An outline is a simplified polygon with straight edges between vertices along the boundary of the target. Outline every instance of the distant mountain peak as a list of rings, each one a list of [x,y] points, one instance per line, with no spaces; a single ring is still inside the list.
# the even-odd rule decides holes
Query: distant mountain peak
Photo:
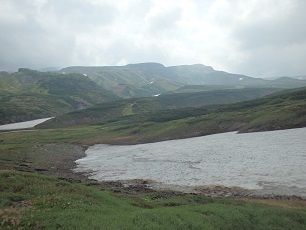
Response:
[[[36,71],[28,68],[20,68],[19,67],[18,72],[34,72]]]
[[[180,66],[189,67],[187,66],[192,67],[206,67],[213,68],[211,66],[207,66],[203,64],[199,63],[195,63],[197,64],[192,64],[178,65],[175,66]],[[175,67],[174,65],[173,67]]]
[[[10,74],[8,72],[4,71],[0,71],[0,76],[8,76]]]
[[[178,72],[182,72],[182,71],[186,73],[187,74],[193,73],[197,73],[206,74],[215,72],[215,71],[211,66],[207,66],[202,64],[193,64],[189,65],[182,65],[166,67],[169,69],[174,71],[178,73]]]
[[[190,66],[203,68],[204,66],[204,68],[208,68],[212,70],[214,70],[213,67],[205,65],[198,63],[200,64],[194,64]]]

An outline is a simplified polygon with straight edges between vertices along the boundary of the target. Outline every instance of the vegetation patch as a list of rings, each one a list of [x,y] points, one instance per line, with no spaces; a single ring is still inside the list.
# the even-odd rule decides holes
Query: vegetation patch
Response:
[[[209,198],[201,195],[189,194],[168,191],[160,192],[139,193],[134,195],[118,194],[100,185],[85,186],[86,184],[71,182],[54,177],[39,175],[31,173],[8,171],[0,171],[1,194],[0,213],[0,223],[1,229],[304,229],[306,225],[306,207],[302,205],[296,205],[295,201],[286,201],[286,205],[282,205],[283,201],[265,202],[258,200],[244,200]],[[16,186],[20,188],[15,190]]]

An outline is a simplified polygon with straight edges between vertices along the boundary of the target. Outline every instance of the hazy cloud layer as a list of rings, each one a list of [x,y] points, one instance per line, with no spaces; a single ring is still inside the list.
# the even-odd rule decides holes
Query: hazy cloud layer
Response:
[[[26,67],[36,69],[50,66],[63,67],[74,65],[121,65],[129,63],[148,62],[160,62],[167,66],[173,65],[201,63],[206,65],[210,65],[217,69],[259,77],[286,75],[306,75],[306,1],[302,0],[153,0],[123,0],[119,1],[109,0],[0,0],[0,70],[15,70],[20,67]]]

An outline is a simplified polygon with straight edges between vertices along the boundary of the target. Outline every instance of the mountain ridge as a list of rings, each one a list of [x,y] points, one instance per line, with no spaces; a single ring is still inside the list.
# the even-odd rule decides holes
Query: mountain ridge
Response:
[[[289,79],[285,82],[277,80],[270,80],[259,78],[255,78],[240,74],[236,74],[215,70],[212,67],[201,64],[170,66],[167,67],[159,63],[150,62],[150,63],[129,64],[124,66],[73,66],[64,68],[60,71],[68,73],[77,73],[84,74],[101,86],[108,90],[115,92],[116,95],[122,98],[129,98],[136,97],[151,96],[177,90],[178,89],[187,85],[225,85],[232,88],[262,87],[291,88],[306,86],[306,81],[303,80]]]
[[[188,110],[195,110],[195,108],[202,108],[202,110],[197,110],[191,114],[201,115],[197,112],[205,112],[211,109],[219,108],[229,104],[263,97],[265,96],[279,91],[281,89],[269,88],[258,89],[234,89],[209,91],[186,93],[167,94],[156,97],[152,97],[134,98],[118,100],[114,102],[109,102],[100,104],[81,110],[75,111],[59,116],[39,125],[39,127],[55,127],[59,128],[64,127],[84,125],[92,124],[100,122],[107,122],[108,120],[119,119],[126,116],[139,115],[157,114],[157,118],[162,113],[162,119],[166,119],[175,117],[177,118],[181,116],[179,113],[183,110],[188,113]]]
[[[18,72],[12,73],[3,72],[0,78],[0,123],[3,124],[41,118],[50,116],[54,116],[80,109],[100,103],[120,99],[148,97],[181,93],[191,93],[220,90],[262,88],[279,90],[306,86],[306,80],[291,79],[287,77],[274,80],[267,80],[254,78],[239,74],[233,74],[222,71],[214,70],[212,67],[201,64],[172,66],[166,67],[159,63],[146,63],[130,64],[123,66],[104,66],[88,67],[84,66],[74,67],[67,67],[59,71],[45,72],[41,72],[24,68],[20,68]],[[203,104],[197,96],[195,100],[199,105]],[[178,94],[173,98],[179,98]]]

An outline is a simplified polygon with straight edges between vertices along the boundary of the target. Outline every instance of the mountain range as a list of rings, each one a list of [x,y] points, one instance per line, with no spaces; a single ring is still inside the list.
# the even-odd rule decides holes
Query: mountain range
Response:
[[[264,87],[291,88],[306,86],[306,81],[285,77],[273,80],[267,80],[259,78],[253,78],[245,75],[228,73],[223,71],[216,71],[211,67],[200,64],[175,66],[165,67],[164,65],[157,63],[142,63],[138,64],[131,64],[124,66],[85,67],[83,66],[79,66],[63,68],[60,72],[65,73],[77,73],[86,75],[92,80],[104,88],[114,93],[121,98],[126,98],[150,96],[161,94],[171,91],[175,91],[184,86],[189,85],[203,85],[207,86],[216,85],[220,88],[227,89],[232,88],[232,89],[253,87],[252,88]]]
[[[200,64],[175,66],[166,67],[158,63],[142,63],[123,66],[85,67],[86,66],[69,67],[56,71],[43,72],[22,68],[16,73],[0,72],[0,124],[10,123],[46,117],[55,116],[82,109],[101,103],[112,103],[117,100],[147,97],[152,99],[140,99],[138,105],[144,106],[146,104],[144,111],[153,111],[149,108],[168,109],[174,109],[190,107],[197,107],[215,104],[225,104],[258,98],[280,90],[306,86],[306,80],[301,80],[285,77],[272,80],[268,80],[214,70],[212,67]],[[124,114],[129,113],[128,105],[134,104],[127,101],[123,102],[125,107]],[[54,68],[48,68],[43,71],[54,70]],[[138,109],[134,105],[133,111]],[[168,106],[166,101],[171,102]]]

